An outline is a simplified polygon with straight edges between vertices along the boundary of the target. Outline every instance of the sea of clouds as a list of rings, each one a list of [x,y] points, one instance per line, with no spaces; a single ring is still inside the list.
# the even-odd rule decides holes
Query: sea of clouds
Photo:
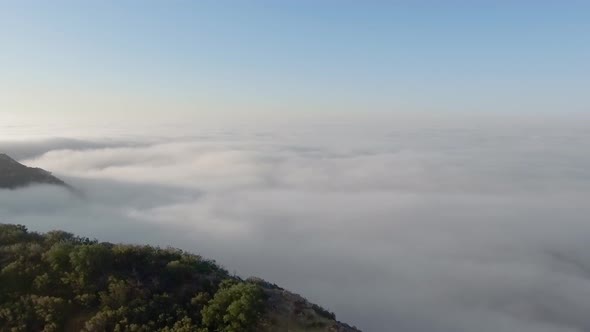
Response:
[[[21,223],[36,231],[62,229],[100,240],[174,246],[214,259],[242,277],[259,276],[298,293],[336,313],[339,319],[367,331],[435,332],[561,332],[590,331],[590,131],[582,127],[520,126],[474,126],[460,125],[414,129],[345,125],[233,131],[165,130],[156,134],[126,135],[119,133],[88,136],[37,135],[33,137],[0,139],[0,150],[28,165],[48,169],[83,193],[78,196],[60,188],[40,186],[11,191],[0,191],[0,222]]]

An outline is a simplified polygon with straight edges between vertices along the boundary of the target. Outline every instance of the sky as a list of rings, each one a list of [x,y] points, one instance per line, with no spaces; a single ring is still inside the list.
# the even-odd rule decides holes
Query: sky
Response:
[[[106,118],[134,121],[153,119],[157,121],[217,118],[222,120],[243,119],[254,121],[267,118],[372,116],[410,114],[424,117],[451,114],[576,114],[588,112],[590,73],[590,5],[583,1],[341,1],[13,1],[1,0],[0,7],[0,110],[4,119],[43,122],[62,118],[93,121]]]

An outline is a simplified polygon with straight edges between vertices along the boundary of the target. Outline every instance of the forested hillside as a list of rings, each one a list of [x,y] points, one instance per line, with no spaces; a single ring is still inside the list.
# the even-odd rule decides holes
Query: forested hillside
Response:
[[[357,331],[347,325],[336,322],[334,315],[296,295],[261,280],[243,280],[231,275],[212,261],[177,249],[105,243],[80,237],[61,231],[54,231],[42,234],[27,231],[25,226],[0,224],[0,331],[122,331],[200,332],[225,331]]]

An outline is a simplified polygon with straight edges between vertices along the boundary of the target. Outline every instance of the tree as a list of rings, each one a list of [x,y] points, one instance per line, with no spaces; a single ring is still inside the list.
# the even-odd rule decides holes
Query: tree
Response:
[[[221,283],[221,287],[216,293],[213,298],[202,311],[202,318],[203,324],[211,331],[229,332],[254,331],[256,323],[262,314],[264,306],[264,294],[261,288],[255,284],[245,283],[240,283],[233,280],[227,280]]]

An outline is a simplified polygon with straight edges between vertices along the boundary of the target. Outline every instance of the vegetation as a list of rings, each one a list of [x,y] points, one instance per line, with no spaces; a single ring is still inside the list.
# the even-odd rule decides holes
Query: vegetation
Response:
[[[102,243],[61,231],[55,231],[44,234],[28,232],[25,226],[0,224],[0,331],[80,331],[95,332],[110,331],[129,332],[152,331],[173,332],[254,331],[264,312],[265,294],[260,285],[232,277],[212,261],[174,249]]]
[[[222,327],[219,331],[228,332],[232,332],[247,331],[249,327],[255,325],[264,306],[262,289],[254,284],[239,283],[234,280],[225,280],[221,285],[220,289],[216,293],[214,297],[202,311],[202,320],[203,324],[212,329]]]

